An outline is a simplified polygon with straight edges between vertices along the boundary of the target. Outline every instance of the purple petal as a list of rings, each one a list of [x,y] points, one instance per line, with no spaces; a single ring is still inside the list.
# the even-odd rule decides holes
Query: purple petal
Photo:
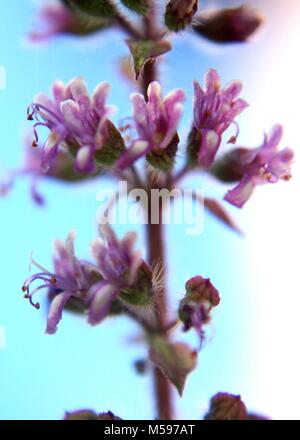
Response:
[[[267,148],[275,151],[280,142],[283,135],[283,129],[282,125],[278,124],[275,124],[271,129],[268,135],[267,134],[266,144],[264,148]]]
[[[53,132],[49,135],[49,136],[44,146],[42,153],[41,162],[41,166],[44,171],[48,171],[49,167],[50,168],[51,164],[56,157],[58,153],[58,148],[61,141],[60,137],[57,133]]]
[[[78,77],[70,81],[70,82],[67,86],[67,90],[70,92],[72,97],[78,104],[81,110],[84,111],[89,110],[91,107],[91,103],[87,89],[82,78]]]
[[[56,103],[58,105],[64,100],[66,99],[65,88],[63,81],[58,80],[54,82],[52,89],[53,96]]]
[[[50,308],[48,314],[47,326],[46,331],[47,334],[54,334],[57,330],[57,326],[62,317],[63,308],[72,295],[71,294],[66,292],[62,292],[54,297],[51,303]]]
[[[93,106],[96,108],[100,119],[105,112],[105,101],[106,103],[107,96],[110,90],[110,84],[107,82],[101,82],[96,88],[94,91],[92,99]]]
[[[207,92],[210,92],[208,93],[214,92],[220,89],[221,85],[221,81],[219,76],[216,70],[212,69],[209,69],[205,75],[204,77],[204,81],[206,88]]]
[[[286,148],[281,151],[277,153],[267,165],[266,168],[266,173],[269,173],[273,176],[267,180],[272,183],[276,182],[280,179],[285,180],[289,180],[291,176],[291,163],[294,157],[294,153],[292,149]]]
[[[85,127],[82,122],[82,115],[80,109],[76,103],[73,100],[69,99],[67,100],[62,102],[60,106],[61,111],[66,125],[71,131],[78,135],[82,135],[85,131]]]
[[[75,162],[75,166],[77,171],[84,173],[90,173],[94,171],[94,166],[93,151],[92,147],[88,146],[82,146],[78,151]]]
[[[221,142],[221,136],[212,130],[201,130],[201,143],[198,156],[198,162],[201,167],[205,168],[209,168],[212,164]]]
[[[34,177],[32,180],[30,188],[30,192],[31,196],[35,203],[36,203],[40,206],[41,206],[45,204],[45,200],[43,196],[38,192],[37,188],[38,178]]]
[[[95,325],[100,323],[109,313],[112,303],[119,293],[119,291],[113,286],[104,282],[100,282],[95,284],[90,291],[92,295],[92,300],[89,308],[88,315],[88,321],[91,325]]]
[[[224,198],[226,201],[239,208],[243,207],[243,206],[248,200],[252,194],[254,190],[255,186],[254,182],[248,176],[244,176],[246,177],[243,177],[239,184],[233,189],[228,191]]]
[[[242,82],[238,81],[233,81],[223,88],[223,93],[224,97],[225,97],[230,101],[232,101],[241,93],[243,86]]]

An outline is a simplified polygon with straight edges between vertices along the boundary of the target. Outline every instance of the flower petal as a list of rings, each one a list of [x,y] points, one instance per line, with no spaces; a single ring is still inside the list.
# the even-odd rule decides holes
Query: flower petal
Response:
[[[72,295],[71,294],[66,292],[64,292],[57,294],[52,300],[48,314],[47,326],[46,331],[47,334],[54,334],[57,330],[57,326],[62,317],[63,308]]]
[[[243,207],[243,206],[248,200],[252,194],[255,188],[255,185],[251,178],[247,176],[245,176],[236,187],[231,190],[228,191],[224,198],[226,201],[239,208]]]
[[[99,282],[93,286],[91,290],[92,296],[92,300],[89,308],[88,315],[88,321],[91,325],[95,325],[100,323],[109,313],[112,303],[119,293],[119,291],[113,286],[105,282]]]
[[[207,169],[211,166],[214,160],[216,154],[220,145],[221,140],[221,136],[212,130],[201,130],[201,142],[198,157],[198,162],[200,166]]]

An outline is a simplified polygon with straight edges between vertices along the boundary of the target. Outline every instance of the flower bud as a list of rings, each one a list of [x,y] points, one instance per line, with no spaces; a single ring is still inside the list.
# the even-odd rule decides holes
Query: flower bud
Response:
[[[222,182],[232,183],[236,182],[242,179],[243,175],[243,168],[240,159],[241,158],[243,149],[242,148],[238,148],[231,151],[219,159],[215,161],[215,162],[210,170],[211,174],[215,177]]]
[[[243,5],[236,8],[231,8],[214,11],[206,12],[200,15],[197,21],[193,26],[195,32],[212,41],[220,43],[243,42],[247,41],[250,36],[256,31],[261,24],[263,20],[262,16],[256,11],[246,6]]]
[[[200,349],[205,336],[203,326],[209,323],[211,319],[210,313],[212,308],[218,305],[220,301],[219,293],[212,284],[209,279],[206,279],[200,276],[196,276],[186,282],[186,295],[180,302],[178,314],[180,319],[184,325],[183,331],[187,331],[194,327],[199,336],[200,342]]]
[[[220,299],[218,291],[211,283],[210,279],[206,279],[200,276],[195,276],[186,282],[186,298],[191,301],[198,302],[196,303],[204,302],[208,303],[211,307],[215,307],[220,303]]]
[[[77,410],[79,411],[70,412],[66,412],[64,419],[65,420],[71,420],[69,421],[76,420],[122,420],[122,419],[116,416],[110,411],[98,414],[95,411],[91,410]]]
[[[210,407],[208,412],[205,417],[205,420],[247,420],[248,418],[247,410],[245,405],[241,399],[241,396],[224,393],[218,393],[211,399],[210,403]]]
[[[169,29],[176,32],[182,30],[191,23],[192,19],[198,8],[198,0],[171,0],[168,4],[166,9],[165,16],[165,23],[168,28]]]
[[[97,415],[94,411],[90,410],[77,410],[79,411],[67,412],[66,413],[64,419],[65,420],[73,421],[74,420],[98,420],[98,416]]]

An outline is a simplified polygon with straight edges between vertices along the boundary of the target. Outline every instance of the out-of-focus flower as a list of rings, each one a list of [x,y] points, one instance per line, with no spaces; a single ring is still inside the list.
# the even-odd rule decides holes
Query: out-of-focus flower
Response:
[[[32,146],[38,146],[38,139],[37,128],[41,126],[47,127],[51,132],[44,146],[41,163],[43,170],[47,171],[56,157],[61,147],[65,148],[76,157],[75,164],[77,171],[85,173],[93,173],[95,169],[95,158],[99,164],[111,165],[123,149],[123,141],[119,133],[108,119],[108,115],[113,108],[107,107],[105,103],[110,86],[105,82],[100,83],[96,88],[91,99],[89,96],[85,84],[81,78],[75,78],[66,86],[60,81],[55,82],[53,86],[53,101],[43,94],[38,95],[28,110],[28,119],[36,121],[34,125],[35,140]]]
[[[100,280],[101,276],[96,266],[88,263],[82,260],[78,260],[74,252],[74,231],[68,235],[66,242],[56,241],[55,245],[54,268],[54,272],[49,272],[33,260],[33,264],[40,269],[39,273],[33,275],[26,280],[22,288],[23,292],[25,292],[25,296],[35,308],[40,309],[40,303],[34,301],[34,296],[41,290],[47,289],[52,299],[48,315],[46,333],[53,334],[57,331],[57,326],[62,316],[63,310],[66,304],[70,298],[74,297],[85,303],[89,303],[92,294],[91,290],[92,286]],[[35,289],[31,291],[31,286],[36,281],[42,282]]]
[[[186,282],[186,295],[181,301],[179,307],[179,317],[184,325],[184,332],[194,328],[199,335],[201,346],[204,339],[204,335],[203,326],[209,323],[211,319],[210,313],[212,308],[218,305],[220,301],[219,292],[213,285],[209,279],[206,279],[200,276],[195,276]]]
[[[41,165],[42,152],[39,148],[32,147],[31,142],[28,137],[25,141],[24,161],[22,166],[18,169],[9,170],[7,177],[0,182],[0,196],[5,196],[9,194],[13,187],[16,180],[22,177],[29,176],[31,180],[30,193],[33,201],[39,205],[45,204],[45,200],[38,188],[39,181],[43,179],[52,179],[67,182],[74,182],[81,181],[88,178],[93,177],[93,175],[86,176],[74,170],[73,165],[74,160],[68,152],[61,150],[58,154],[57,160],[52,163],[46,173],[42,170]]]
[[[236,8],[221,9],[220,10],[204,12],[199,15],[195,21],[193,28],[195,32],[208,39],[218,43],[234,43],[247,41],[252,34],[259,28],[263,21],[263,18],[260,13],[244,5]]]
[[[238,162],[243,176],[237,186],[227,192],[225,196],[225,200],[239,208],[243,206],[250,197],[254,190],[256,185],[267,183],[275,183],[281,180],[288,181],[291,177],[291,164],[294,157],[294,151],[288,147],[279,151],[279,144],[281,140],[283,132],[283,127],[277,123],[272,129],[268,135],[265,135],[264,140],[261,146],[255,149],[237,148],[231,153],[231,157],[237,165]]]
[[[169,147],[177,133],[178,124],[183,110],[183,102],[185,99],[184,91],[180,89],[175,90],[169,93],[166,97],[162,98],[160,84],[155,81],[150,84],[148,90],[148,101],[146,102],[144,96],[138,93],[131,94],[131,98],[133,106],[133,117],[134,127],[137,133],[137,139],[133,140],[129,148],[120,158],[118,162],[118,166],[123,169],[129,166],[136,160],[143,156],[153,153],[161,154]]]
[[[197,162],[202,168],[209,168],[213,162],[221,143],[223,132],[232,124],[236,125],[235,118],[249,105],[242,99],[238,98],[243,86],[239,81],[234,81],[221,90],[221,83],[219,75],[214,69],[210,69],[205,76],[205,87],[203,90],[197,81],[193,82],[195,91],[194,98],[194,121],[192,130],[190,134],[189,145],[190,162]],[[228,141],[234,143],[238,134],[238,126],[237,129],[237,134]]]
[[[247,408],[241,399],[241,396],[224,393],[218,393],[210,400],[210,407],[208,412],[205,417],[205,420],[247,420],[248,418]]]
[[[43,5],[40,10],[37,19],[38,21],[37,26],[37,30],[32,31],[29,35],[29,39],[31,42],[38,43],[47,41],[53,37],[64,34],[81,35],[88,35],[101,30],[107,27],[111,24],[110,20],[102,18],[97,18],[80,15],[74,11],[64,6],[60,1],[56,3]]]
[[[165,14],[165,23],[169,30],[178,31],[182,30],[191,23],[194,15],[197,11],[198,7],[198,0],[170,0],[167,6]]]

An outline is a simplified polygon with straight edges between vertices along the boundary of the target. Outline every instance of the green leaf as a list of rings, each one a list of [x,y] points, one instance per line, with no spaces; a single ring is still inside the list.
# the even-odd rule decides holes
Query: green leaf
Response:
[[[64,0],[64,3],[68,6],[83,13],[96,17],[113,17],[116,13],[116,9],[113,3],[108,0]]]
[[[167,148],[154,150],[148,154],[146,158],[149,164],[161,171],[166,172],[171,171],[174,165],[179,142],[179,138],[177,134],[176,134],[171,142]]]
[[[186,379],[189,373],[195,369],[197,361],[197,354],[195,351],[191,350],[189,346],[183,343],[172,343],[159,336],[153,340],[151,349],[150,350],[150,359],[163,373],[177,389],[180,395],[182,395]]]
[[[155,59],[171,50],[171,46],[170,42],[166,40],[154,41],[142,40],[144,41],[138,41],[129,39],[126,41],[133,58],[135,72],[136,74],[136,79],[139,79],[142,71],[146,63]]]
[[[129,9],[137,13],[142,15],[146,15],[149,9],[149,0],[121,0],[121,3]]]
[[[106,121],[107,134],[107,138],[106,142],[103,147],[94,154],[95,161],[98,165],[109,166],[113,165],[120,156],[125,149],[124,141],[119,131],[110,120]]]

